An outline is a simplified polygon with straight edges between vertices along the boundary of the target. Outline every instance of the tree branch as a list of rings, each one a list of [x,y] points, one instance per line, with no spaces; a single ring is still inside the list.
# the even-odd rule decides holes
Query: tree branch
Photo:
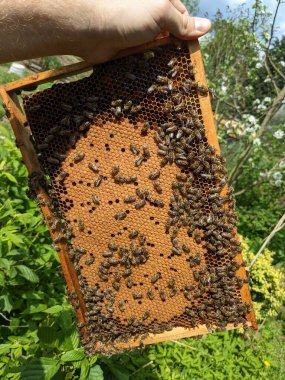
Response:
[[[285,213],[284,213],[275,226],[271,232],[267,237],[257,253],[254,258],[251,262],[247,269],[249,272],[255,263],[261,254],[267,246],[276,233],[281,230],[284,226],[285,224],[283,223],[285,220]]]
[[[264,119],[261,125],[256,137],[261,137],[266,127],[272,118],[279,108],[282,102],[285,97],[285,85],[276,96]],[[253,147],[253,142],[250,142],[243,154],[241,156],[236,166],[231,173],[228,180],[230,185],[232,185],[236,182],[242,171],[242,167],[246,162],[250,155]]]

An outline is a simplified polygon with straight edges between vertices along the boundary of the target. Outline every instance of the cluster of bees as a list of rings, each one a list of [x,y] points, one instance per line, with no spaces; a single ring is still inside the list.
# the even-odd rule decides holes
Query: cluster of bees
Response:
[[[174,275],[168,277],[166,287],[160,286],[162,275],[159,271],[152,277],[145,293],[132,290],[133,284],[132,275],[135,268],[146,263],[151,254],[146,244],[147,237],[136,228],[128,232],[129,244],[121,245],[110,242],[99,259],[81,247],[72,245],[73,229],[61,223],[62,218],[56,192],[40,172],[30,177],[31,193],[44,186],[51,197],[50,207],[58,219],[48,221],[52,230],[59,232],[54,244],[65,242],[69,248],[69,255],[75,267],[87,311],[85,315],[86,321],[77,327],[86,329],[85,343],[86,351],[92,355],[96,344],[100,346],[97,350],[118,351],[117,344],[138,338],[143,342],[149,333],[159,333],[172,330],[177,324],[174,320],[167,323],[152,320],[151,310],[146,310],[139,319],[132,315],[127,322],[127,333],[123,323],[112,317],[117,309],[123,315],[126,305],[119,297],[121,286],[125,284],[134,300],[159,300],[167,306],[167,300],[182,293],[185,299],[185,309],[184,314],[187,318],[187,328],[205,324],[210,331],[223,330],[229,323],[246,325],[246,317],[250,310],[250,304],[241,302],[240,290],[248,280],[238,276],[237,272],[246,262],[238,263],[236,257],[241,251],[240,244],[235,237],[236,214],[232,189],[225,190],[227,180],[223,159],[208,142],[200,112],[189,98],[208,95],[209,90],[195,81],[193,67],[188,58],[188,76],[182,81],[182,67],[177,51],[162,69],[163,75],[157,75],[155,82],[145,89],[145,97],[163,99],[163,106],[156,117],[159,121],[151,134],[156,144],[160,165],[147,176],[153,187],[153,192],[137,187],[135,193],[124,198],[123,203],[133,205],[137,211],[148,205],[160,208],[169,207],[164,227],[172,246],[169,257],[185,256],[191,275],[181,290]],[[100,98],[94,95],[79,98],[76,105],[62,104],[60,108],[67,113],[57,125],[51,128],[43,141],[33,141],[41,163],[48,173],[55,169],[62,184],[70,175],[60,169],[60,164],[65,158],[64,152],[50,151],[50,144],[56,139],[60,139],[67,150],[75,144],[82,134],[86,134],[91,126],[94,115],[100,108]],[[109,103],[109,112],[116,122],[129,115],[130,120],[139,116],[143,106],[132,100],[114,99]],[[163,191],[160,181],[161,169],[168,165],[175,165],[180,169],[171,187],[172,195],[167,206],[159,197]],[[134,158],[134,166],[139,167],[151,158],[149,146],[145,142],[141,147],[130,143],[129,149]],[[104,291],[97,285],[91,288],[82,274],[82,261],[86,266],[95,265],[99,281],[108,282],[108,286]],[[112,167],[109,178],[115,185],[132,184],[138,180],[137,175],[123,176],[118,163]],[[189,238],[202,248],[201,252],[192,252],[188,241],[179,241],[179,229],[186,230]],[[104,179],[96,163],[85,163],[95,176],[94,187],[99,187]],[[138,69],[146,70],[140,61],[148,61],[158,53],[151,52],[137,57]],[[152,124],[150,120],[143,123],[140,131],[142,137],[149,135]],[[124,72],[127,81],[135,82],[138,87],[137,75],[128,70]],[[84,152],[78,152],[74,158],[74,164],[86,160]],[[127,211],[114,214],[115,221],[123,221],[128,215]],[[40,106],[32,105],[26,109],[31,116],[40,111]],[[75,293],[68,293],[74,306],[79,308],[79,301]],[[100,205],[100,199],[92,194],[92,202],[96,207]],[[83,221],[79,219],[78,224],[79,231],[84,233],[85,227]],[[154,284],[158,285],[158,291],[153,290]]]

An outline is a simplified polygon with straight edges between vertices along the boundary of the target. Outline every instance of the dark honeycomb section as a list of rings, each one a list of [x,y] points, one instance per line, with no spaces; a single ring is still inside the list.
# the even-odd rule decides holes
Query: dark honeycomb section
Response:
[[[58,218],[51,225],[52,230],[59,232],[54,244],[65,242],[77,273],[87,310],[85,315],[87,332],[86,349],[91,355],[95,347],[103,352],[105,347],[112,347],[135,338],[145,339],[149,333],[160,333],[178,327],[192,328],[205,323],[210,331],[225,329],[228,323],[245,324],[250,308],[249,303],[242,301],[241,290],[245,281],[237,273],[244,264],[235,259],[241,251],[235,232],[236,218],[232,188],[228,190],[223,159],[209,143],[204,128],[199,96],[208,96],[208,89],[195,81],[195,71],[187,48],[168,45],[97,66],[90,77],[76,82],[55,85],[51,88],[25,97],[24,106],[31,129],[34,143],[45,177],[49,184],[50,205]]]

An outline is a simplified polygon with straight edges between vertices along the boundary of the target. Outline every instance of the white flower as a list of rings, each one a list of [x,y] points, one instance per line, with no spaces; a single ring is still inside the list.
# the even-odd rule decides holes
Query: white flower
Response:
[[[272,176],[274,180],[278,181],[282,180],[283,176],[281,172],[274,172]]]
[[[278,130],[272,135],[277,139],[282,139],[284,137],[284,133],[283,131],[279,129],[280,130]]]
[[[248,116],[247,121],[251,124],[256,124],[256,119],[253,115],[249,115],[249,118]]]
[[[272,98],[270,97],[265,97],[263,101],[266,102],[271,102],[272,100]]]
[[[255,67],[258,69],[262,68],[263,67],[262,63],[258,62]]]
[[[264,81],[264,83],[268,83],[272,81],[271,80],[270,77],[267,77]]]
[[[281,66],[284,67],[285,67],[285,61],[280,61]]]
[[[285,168],[285,160],[281,160],[283,161],[280,161],[279,166],[281,169],[284,168]]]
[[[278,180],[277,181],[276,180],[274,184],[276,185],[274,186],[280,187],[282,184],[282,180]]]
[[[223,85],[222,84],[221,89],[222,93],[226,93],[227,91],[227,86]]]
[[[261,145],[261,141],[260,138],[255,138],[253,141],[253,145],[261,146],[259,145]]]
[[[264,104],[260,104],[257,106],[257,110],[261,110],[262,111],[267,109],[267,108]]]

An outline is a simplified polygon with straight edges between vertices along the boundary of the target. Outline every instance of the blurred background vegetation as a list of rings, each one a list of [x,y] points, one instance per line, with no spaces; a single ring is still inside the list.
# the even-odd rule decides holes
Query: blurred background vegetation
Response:
[[[259,1],[255,1],[254,6],[249,9],[245,6],[227,10],[225,15],[218,11],[213,21],[213,31],[201,41],[209,85],[213,90],[213,105],[221,147],[227,162],[229,179],[235,190],[239,217],[239,228],[246,258],[250,264],[258,252],[258,257],[250,271],[252,293],[260,330],[256,333],[238,331],[212,334],[198,339],[188,339],[149,346],[144,349],[107,358],[99,355],[89,359],[84,355],[74,323],[72,310],[66,300],[64,284],[57,255],[53,249],[42,217],[36,206],[27,196],[27,174],[3,110],[0,105],[0,349],[0,378],[36,380],[61,379],[99,380],[158,379],[170,380],[179,379],[255,379],[285,379],[285,281],[284,222],[274,229],[284,213],[285,199],[284,188],[285,168],[284,129],[285,113],[284,107],[285,87],[285,37],[275,33],[276,27],[274,21],[280,10],[280,1],[276,1],[276,7],[269,10]],[[75,57],[50,57],[24,62],[27,74],[36,71],[40,71],[76,61]],[[8,72],[10,65],[0,65],[0,84],[17,79],[17,75]],[[187,4],[193,13],[198,12],[199,5],[198,1]]]

